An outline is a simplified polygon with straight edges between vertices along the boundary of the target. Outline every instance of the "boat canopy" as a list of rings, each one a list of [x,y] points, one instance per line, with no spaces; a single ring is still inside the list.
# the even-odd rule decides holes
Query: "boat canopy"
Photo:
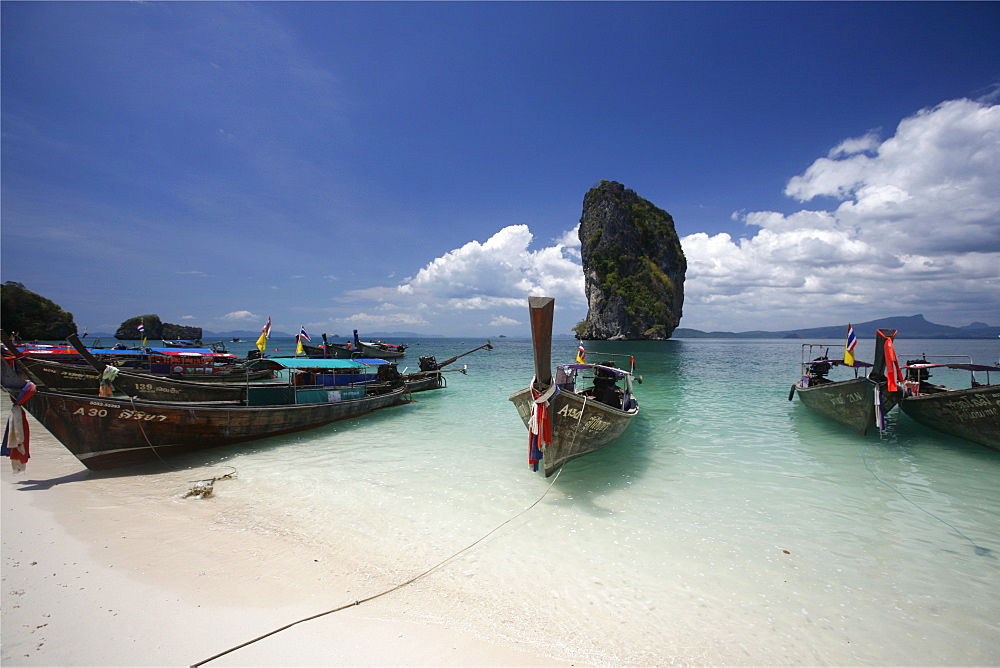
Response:
[[[207,348],[157,348],[135,349],[97,348],[89,348],[90,352],[96,355],[120,357],[145,357],[150,355],[199,357],[233,359],[236,355],[226,352],[217,352]],[[24,346],[18,345],[19,350],[23,353],[32,356],[68,356],[79,357],[79,353],[71,347],[63,346]]]
[[[226,358],[235,358],[234,354],[227,352],[218,352],[209,348],[151,348],[154,354],[160,355],[181,356],[217,357]]]
[[[868,368],[873,367],[874,364],[858,360],[855,360],[853,365],[849,365],[842,359],[813,359],[815,360],[803,361],[803,365],[821,364],[826,363],[835,366],[842,366],[860,368]]]
[[[936,368],[945,367],[955,369],[971,371],[978,371],[991,372],[1000,371],[1000,366],[969,363],[912,363],[901,368],[913,368],[917,369],[928,368]]]
[[[327,369],[331,370],[364,368],[369,366],[387,364],[385,360],[369,358],[357,359],[311,358],[267,358],[266,361],[291,369]]]
[[[578,363],[567,364],[559,365],[560,368],[576,370],[584,370],[598,368],[622,376],[628,376],[632,374],[627,370],[616,367],[605,366],[600,364]]]
[[[28,354],[33,356],[56,355],[76,354],[74,350],[65,348],[58,348],[50,346],[42,347],[24,346],[18,345],[17,347],[18,351],[24,354]]]

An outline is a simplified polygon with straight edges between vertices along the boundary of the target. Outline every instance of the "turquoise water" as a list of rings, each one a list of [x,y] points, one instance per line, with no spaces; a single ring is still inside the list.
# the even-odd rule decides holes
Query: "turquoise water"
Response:
[[[526,432],[508,397],[533,375],[528,339],[494,339],[495,350],[475,352],[452,366],[468,365],[468,374],[450,373],[447,389],[414,395],[414,403],[304,434],[226,448],[175,461],[180,466],[219,462],[237,467],[240,481],[218,492],[240,497],[258,525],[285,526],[291,539],[362,555],[385,581],[404,582],[504,525],[487,539],[411,587],[380,600],[379,614],[439,621],[481,634],[530,644],[556,658],[597,663],[992,665],[1000,664],[1000,452],[926,429],[894,410],[888,435],[860,437],[788,400],[789,387],[798,378],[801,341],[692,340],[587,344],[589,351],[631,352],[644,382],[635,389],[642,410],[625,435],[610,447],[569,463],[554,482],[528,469]],[[901,361],[917,353],[970,354],[979,362],[996,362],[1000,351],[997,341],[903,341],[896,342]],[[484,340],[422,339],[399,365],[416,368],[418,355],[434,354],[439,361],[482,344]],[[555,339],[554,359],[571,361],[577,341]],[[860,341],[858,358],[870,361],[872,340]],[[271,340],[269,348],[293,348],[293,342]],[[228,344],[240,352],[254,343]],[[935,374],[934,381],[963,381]],[[830,342],[832,355],[843,342]]]

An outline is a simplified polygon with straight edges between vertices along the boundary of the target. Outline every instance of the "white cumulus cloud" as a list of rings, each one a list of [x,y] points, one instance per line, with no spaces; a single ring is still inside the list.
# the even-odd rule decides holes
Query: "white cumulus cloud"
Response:
[[[740,215],[748,225],[759,229],[750,239],[733,239],[729,234],[687,236],[681,241],[688,261],[685,314],[692,327],[733,330],[733,323],[754,323],[742,329],[794,328],[852,319],[921,313],[938,322],[963,325],[975,319],[995,323],[1000,313],[1000,106],[961,98],[920,111],[899,123],[894,135],[881,142],[874,133],[844,141],[787,183],[785,194],[804,204],[822,196],[840,201],[834,210],[803,210],[787,215],[774,212],[753,212]]]
[[[412,278],[398,286],[399,293],[433,300],[451,309],[483,309],[498,306],[522,305],[529,295],[551,296],[575,303],[585,302],[582,268],[566,245],[558,241],[554,245],[536,250],[529,249],[533,236],[527,225],[512,225],[502,229],[483,243],[474,240],[431,261]]]
[[[463,328],[501,328],[521,325],[519,318],[525,309],[528,295],[543,295],[557,298],[559,313],[586,312],[586,302],[579,244],[575,227],[562,233],[547,246],[532,249],[534,236],[526,224],[505,226],[483,242],[473,240],[430,261],[413,276],[406,279],[393,288],[375,287],[347,292],[340,297],[340,301],[370,304],[365,311],[338,321],[362,323],[367,328],[406,325],[421,325],[460,322]],[[576,321],[559,323],[567,330]],[[574,315],[562,315],[568,319],[579,319]]]
[[[222,316],[221,319],[229,321],[235,321],[256,320],[260,317],[251,312],[246,310],[241,310],[228,313]]]

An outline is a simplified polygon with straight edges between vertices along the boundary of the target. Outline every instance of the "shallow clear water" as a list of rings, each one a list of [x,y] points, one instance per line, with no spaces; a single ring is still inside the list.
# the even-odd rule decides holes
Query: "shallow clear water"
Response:
[[[893,410],[889,434],[861,437],[814,414],[787,395],[799,372],[801,341],[695,340],[587,344],[589,349],[632,353],[644,382],[635,389],[642,411],[619,442],[566,465],[555,483],[528,469],[526,432],[508,396],[532,377],[529,340],[496,338],[494,351],[473,353],[452,366],[468,365],[468,374],[450,373],[447,389],[413,395],[417,402],[311,432],[184,457],[178,465],[223,462],[238,468],[240,484],[226,487],[226,495],[242,495],[248,512],[318,544],[335,533],[339,548],[360,554],[401,583],[503,526],[488,538],[431,575],[422,586],[402,590],[386,601],[386,613],[443,619],[471,630],[537,644],[556,657],[600,663],[937,664],[1000,664],[1000,452],[928,430]],[[971,354],[979,362],[997,362],[1000,346],[996,341],[896,341],[901,361],[919,352]],[[429,339],[411,347],[400,366],[416,367],[419,355],[434,354],[439,361],[483,343],[475,340]],[[554,360],[572,360],[577,341],[555,339]],[[858,358],[871,359],[872,340],[860,341]]]

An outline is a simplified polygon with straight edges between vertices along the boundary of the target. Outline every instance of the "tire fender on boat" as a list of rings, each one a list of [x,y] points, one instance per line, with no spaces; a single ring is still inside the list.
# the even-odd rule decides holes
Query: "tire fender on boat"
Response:
[[[792,401],[794,397],[796,389],[796,384],[792,384],[789,394],[788,399],[790,401]]]

